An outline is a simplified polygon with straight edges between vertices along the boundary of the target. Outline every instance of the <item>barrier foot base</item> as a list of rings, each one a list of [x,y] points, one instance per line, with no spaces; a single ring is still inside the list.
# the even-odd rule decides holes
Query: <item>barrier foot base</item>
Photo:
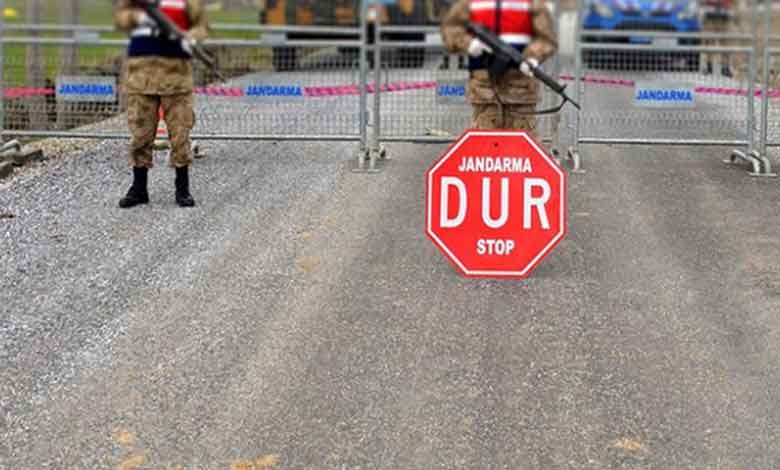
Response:
[[[377,160],[390,160],[391,158],[385,146],[380,144],[371,149],[371,153],[374,154]]]
[[[577,174],[583,174],[587,172],[582,168],[581,156],[578,150],[577,150],[572,147],[570,147],[567,152],[567,160],[571,162],[571,167],[570,172]]]
[[[0,142],[0,153],[9,152],[9,151],[22,152],[22,145],[19,141],[14,139],[5,143]]]
[[[563,162],[561,158],[559,150],[556,148],[551,148],[550,152],[552,156],[558,165],[562,167],[563,166]]]
[[[761,174],[751,174],[751,176],[770,177],[775,177],[778,175],[772,171],[772,165],[769,159],[764,155],[754,150],[752,153],[753,157],[759,160],[762,166],[762,170]]]
[[[746,153],[740,150],[733,150],[729,158],[722,161],[728,165],[734,165],[741,161],[750,164],[753,170],[747,173],[752,176],[764,176],[761,159],[756,156],[755,152]]]
[[[192,146],[193,158],[196,159],[201,159],[206,157],[207,156],[200,145],[198,144],[193,144]]]
[[[354,173],[378,173],[381,171],[376,166],[377,156],[377,152],[367,149],[362,149],[358,151],[357,162],[357,166],[351,170]]]

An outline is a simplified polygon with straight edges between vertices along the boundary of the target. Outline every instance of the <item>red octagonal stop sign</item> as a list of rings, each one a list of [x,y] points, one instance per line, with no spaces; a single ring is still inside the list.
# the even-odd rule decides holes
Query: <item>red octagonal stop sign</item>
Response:
[[[525,131],[467,130],[427,172],[426,197],[426,232],[429,237],[461,272],[468,276],[483,277],[526,277],[566,234],[566,176],[558,164]]]

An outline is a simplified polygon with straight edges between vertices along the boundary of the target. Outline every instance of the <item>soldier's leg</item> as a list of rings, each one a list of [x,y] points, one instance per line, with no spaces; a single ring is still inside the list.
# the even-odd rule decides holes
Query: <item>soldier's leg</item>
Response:
[[[711,74],[713,70],[713,53],[706,52],[702,54],[705,64],[705,74]],[[712,20],[706,18],[703,22],[703,31],[709,33],[713,32],[714,25]],[[707,38],[702,41],[703,46],[708,47],[712,47],[717,46],[717,41],[713,39]]]
[[[499,108],[497,104],[486,103],[484,104],[473,104],[473,127],[480,129],[497,129],[501,128],[503,124],[503,120],[499,113]]]
[[[120,200],[119,207],[127,208],[142,204],[149,203],[148,188],[148,169],[153,166],[153,144],[156,133],[158,122],[157,110],[159,106],[159,97],[153,95],[131,94],[128,97],[128,124],[131,135],[129,157],[130,163],[133,168],[133,182],[126,196]]]
[[[162,102],[164,117],[167,124],[171,143],[171,149],[169,161],[169,165],[176,169],[176,202],[183,207],[195,206],[195,202],[190,193],[189,186],[189,174],[188,169],[192,162],[192,148],[190,136],[195,123],[194,106],[194,97],[192,93],[187,93],[162,97]]]
[[[128,96],[128,124],[131,135],[130,152],[130,164],[134,167],[153,168],[153,146],[158,124],[158,110],[160,102],[160,97],[155,95],[132,94]]]
[[[169,166],[175,168],[189,166],[192,162],[192,150],[190,136],[195,123],[194,106],[194,98],[192,93],[162,96],[162,104],[164,119],[166,123],[171,143],[171,152],[169,162]]]
[[[721,72],[723,76],[732,77],[730,60],[729,54],[724,52],[720,55],[721,61]],[[720,33],[726,34],[730,32],[730,24],[729,20],[722,20],[717,27],[717,32]],[[730,41],[726,39],[720,39],[718,42],[721,47],[727,47],[731,45]]]
[[[541,143],[537,130],[537,121],[534,106],[526,105],[507,105],[506,109],[508,122],[508,127],[515,130],[526,130],[537,142]]]

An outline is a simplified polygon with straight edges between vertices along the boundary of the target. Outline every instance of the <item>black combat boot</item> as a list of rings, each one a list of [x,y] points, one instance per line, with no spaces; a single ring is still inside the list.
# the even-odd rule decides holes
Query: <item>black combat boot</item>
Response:
[[[704,73],[708,75],[712,74],[713,72],[713,66],[711,62],[707,62],[706,65],[706,67]]]
[[[146,204],[149,202],[149,198],[147,186],[148,178],[148,169],[141,167],[133,167],[133,173],[134,177],[133,182],[126,196],[119,201],[119,208],[129,208],[141,204]]]
[[[722,76],[729,78],[731,78],[734,76],[733,75],[729,66],[727,65],[723,65],[721,71]]]
[[[189,191],[189,181],[188,166],[176,167],[176,177],[175,181],[176,193],[176,201],[179,206],[184,207],[191,207],[195,206],[195,202]]]

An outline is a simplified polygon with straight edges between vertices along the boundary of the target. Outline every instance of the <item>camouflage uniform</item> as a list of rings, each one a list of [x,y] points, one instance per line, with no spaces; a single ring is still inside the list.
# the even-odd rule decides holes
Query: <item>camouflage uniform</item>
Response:
[[[132,138],[130,149],[130,164],[134,167],[152,168],[153,164],[153,146],[159,119],[158,111],[161,106],[171,140],[171,153],[169,163],[171,167],[186,167],[192,163],[192,153],[190,141],[190,133],[195,123],[193,91],[194,87],[192,61],[185,58],[148,55],[137,57],[129,57],[127,66],[128,122]],[[188,32],[191,37],[198,41],[206,38],[208,29],[205,13],[200,0],[186,0],[186,9],[191,26]],[[119,30],[130,33],[137,27],[136,20],[137,13],[141,10],[132,6],[132,0],[116,0],[114,8],[114,22]]]
[[[729,33],[736,19],[734,11],[732,0],[706,0],[702,6],[703,12],[703,31],[710,33]],[[729,57],[727,53],[720,53],[720,60],[723,74],[727,76],[731,76]],[[720,39],[706,39],[702,42],[705,46],[716,47],[723,47],[731,45],[728,40]],[[713,62],[717,54],[709,53],[704,53],[707,73],[712,73]]]
[[[473,108],[473,125],[477,128],[503,128],[527,130],[536,137],[536,119],[533,113],[540,99],[538,82],[522,73],[517,69],[511,69],[496,82],[490,81],[487,69],[471,70],[467,94],[468,98]],[[532,19],[533,33],[531,42],[524,48],[523,55],[526,59],[532,58],[537,60],[540,64],[557,52],[557,40],[555,35],[551,16],[546,8],[544,0],[529,0]],[[473,38],[466,30],[465,25],[471,20],[470,0],[458,0],[448,11],[443,20],[441,30],[446,47],[453,52],[466,53]]]

